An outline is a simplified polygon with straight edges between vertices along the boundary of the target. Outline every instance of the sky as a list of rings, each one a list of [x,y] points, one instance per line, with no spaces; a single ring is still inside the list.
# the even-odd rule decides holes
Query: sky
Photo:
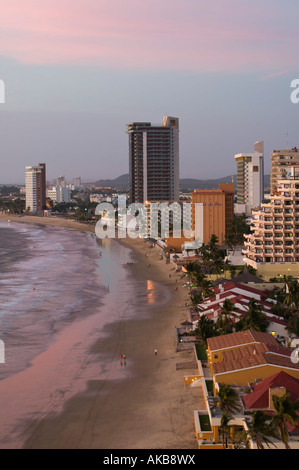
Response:
[[[13,0],[8,2],[0,1],[0,96],[0,184],[24,184],[25,166],[46,162],[48,180],[64,175],[68,181],[80,175],[85,182],[117,177],[128,172],[128,140],[126,124],[133,121],[147,121],[161,125],[164,115],[179,117],[180,127],[180,178],[212,179],[236,174],[235,154],[252,152],[254,143],[263,140],[265,144],[265,173],[270,173],[270,154],[272,150],[299,147],[299,104],[291,101],[291,82],[299,77],[299,32],[298,28],[299,4],[296,0],[151,0],[147,2],[134,0]]]

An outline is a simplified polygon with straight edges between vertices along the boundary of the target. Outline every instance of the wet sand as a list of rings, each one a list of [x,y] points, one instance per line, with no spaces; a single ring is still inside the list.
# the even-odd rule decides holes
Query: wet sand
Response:
[[[176,352],[175,328],[187,318],[188,293],[182,286],[184,282],[180,273],[175,273],[173,266],[160,259],[160,248],[151,248],[141,239],[119,241],[110,241],[130,249],[132,263],[125,266],[128,290],[137,280],[144,283],[147,297],[153,296],[152,301],[138,304],[138,298],[129,299],[128,310],[120,308],[121,315],[112,318],[111,322],[101,327],[99,316],[95,313],[66,326],[59,331],[56,342],[34,360],[30,368],[0,383],[1,401],[7,404],[2,410],[7,427],[6,437],[1,439],[1,448],[64,449],[197,449],[192,410],[201,408],[203,404],[201,389],[186,387],[183,382],[183,374],[193,374],[193,370],[176,370],[176,363],[193,360],[193,352]],[[122,295],[117,286],[111,287],[110,292],[105,296],[101,307],[114,312],[122,303]],[[53,220],[44,223],[79,229],[91,231],[89,227],[69,225],[69,221]],[[8,419],[11,412],[18,418],[13,429]],[[125,363],[119,359],[120,352],[125,352],[128,357]],[[156,347],[159,354],[153,354]]]

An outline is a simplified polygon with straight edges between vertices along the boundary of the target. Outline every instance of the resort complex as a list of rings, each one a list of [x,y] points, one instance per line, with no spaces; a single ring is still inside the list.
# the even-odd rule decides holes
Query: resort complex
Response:
[[[198,449],[248,448],[299,448],[299,339],[292,331],[292,314],[282,316],[277,298],[278,287],[260,280],[254,283],[250,275],[237,276],[240,281],[222,279],[218,282],[211,282],[209,296],[196,304],[203,289],[199,286],[190,288],[190,298],[196,302],[190,309],[190,317],[177,329],[177,353],[189,351],[194,363],[189,361],[184,364],[179,364],[179,369],[193,369],[184,378],[185,387],[200,387],[204,402],[204,407],[194,410],[194,422]],[[259,428],[259,419],[263,422],[265,428]],[[190,269],[187,277],[192,278]],[[277,426],[280,418],[282,427]],[[294,318],[298,318],[297,314],[293,312]],[[281,292],[286,288],[282,284]],[[286,410],[291,410],[288,416]]]

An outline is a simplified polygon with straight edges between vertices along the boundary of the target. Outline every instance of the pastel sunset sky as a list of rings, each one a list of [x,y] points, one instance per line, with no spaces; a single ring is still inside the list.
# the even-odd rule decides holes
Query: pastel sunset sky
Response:
[[[235,153],[251,152],[255,140],[265,140],[265,173],[270,172],[270,153],[273,149],[299,146],[299,105],[290,101],[290,82],[299,76],[298,52],[299,48],[299,3],[293,0],[159,0],[12,0],[1,4],[0,27],[0,79],[5,83],[5,103],[0,104],[1,169],[0,183],[24,183],[25,165],[47,162],[48,180],[63,174],[68,180],[80,175],[84,181],[115,177],[128,172],[128,146],[125,123],[141,120],[161,125],[164,114],[180,117],[180,177],[207,179],[236,174]]]

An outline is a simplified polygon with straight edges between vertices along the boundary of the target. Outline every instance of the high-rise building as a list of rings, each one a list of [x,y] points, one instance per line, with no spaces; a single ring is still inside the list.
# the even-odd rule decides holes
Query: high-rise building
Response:
[[[137,202],[142,203],[146,201],[151,202],[175,202],[179,201],[179,119],[174,117],[164,116],[162,126],[152,126],[150,122],[132,122],[127,125],[127,132],[129,136],[129,169],[130,203]]]
[[[234,184],[220,184],[219,189],[203,190],[194,190],[191,194],[191,227],[194,232],[200,234],[200,243],[208,243],[214,233],[218,239],[220,245],[223,243],[228,229],[234,217]],[[203,206],[201,219],[196,217],[196,203]],[[196,224],[202,225],[197,227]]]
[[[64,176],[60,176],[54,180],[54,186],[63,186],[63,188],[67,184]]]
[[[298,276],[299,248],[299,165],[296,165],[288,167],[284,167],[285,171],[284,175],[277,180],[276,190],[275,194],[270,195],[270,202],[261,204],[260,210],[253,212],[254,217],[250,234],[245,236],[245,247],[242,253],[246,255],[245,262],[256,269],[272,271],[272,276],[287,274]]]
[[[35,166],[26,166],[25,179],[26,202],[25,204],[26,210],[29,210],[29,212],[40,212],[46,208],[46,163],[42,163]]]
[[[75,188],[80,188],[81,186],[81,177],[75,177],[77,178],[73,178],[73,182],[72,183]]]
[[[235,206],[235,213],[243,213],[250,214],[251,210],[259,207],[264,197],[264,142],[257,142],[253,147],[256,152],[250,153],[241,153],[235,155],[235,160],[237,163],[237,202]]]
[[[270,185],[270,194],[275,194],[277,191],[277,183],[280,176],[284,174],[285,170],[285,167],[296,164],[299,164],[299,154],[298,150],[295,146],[292,150],[274,150],[271,154],[271,162]]]

